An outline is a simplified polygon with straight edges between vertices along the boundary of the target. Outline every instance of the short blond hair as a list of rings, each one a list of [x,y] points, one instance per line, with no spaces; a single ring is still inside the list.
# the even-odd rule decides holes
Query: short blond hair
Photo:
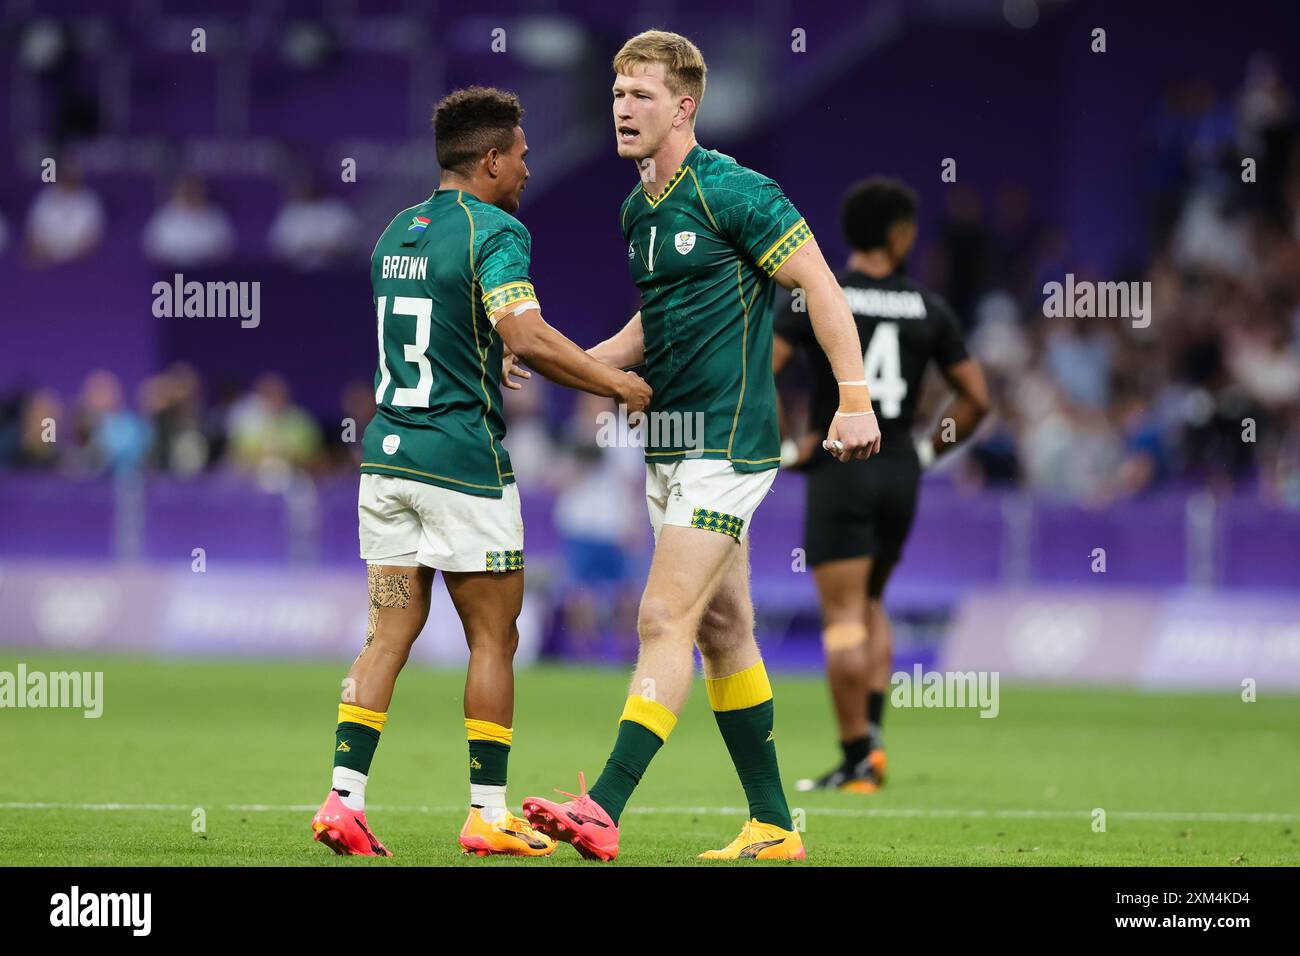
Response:
[[[636,35],[626,42],[613,59],[613,68],[616,73],[629,74],[634,66],[652,63],[662,64],[665,68],[665,84],[675,96],[689,95],[695,102],[697,112],[704,93],[707,69],[702,53],[692,41],[680,34],[657,30],[649,30]]]

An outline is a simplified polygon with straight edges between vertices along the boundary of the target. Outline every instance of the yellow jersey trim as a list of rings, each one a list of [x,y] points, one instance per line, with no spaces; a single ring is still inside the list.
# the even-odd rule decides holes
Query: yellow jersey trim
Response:
[[[742,381],[726,452],[730,458],[734,444],[734,438],[737,427],[747,385],[747,340],[749,309],[743,290],[743,273],[741,259],[737,258],[736,264],[737,270],[738,291],[743,311],[742,341],[741,345],[742,371]]]
[[[533,285],[526,281],[516,281],[502,285],[482,294],[481,298],[485,311],[490,315],[506,305],[525,300],[536,300],[536,294]]]
[[[773,275],[788,259],[812,238],[812,233],[805,219],[801,218],[757,260],[757,265],[769,276]]]
[[[703,190],[692,168],[688,167],[686,168],[695,184],[697,195],[711,224],[715,231],[721,234],[721,230],[718,225],[705,199]]]
[[[653,209],[665,200],[690,170],[690,166],[684,165],[678,169],[660,194],[656,197],[651,197],[645,190],[643,182],[641,185],[641,194]]]
[[[656,451],[647,451],[643,454],[648,457],[654,456],[673,455],[699,454],[718,453],[725,454],[728,450],[724,448],[716,448],[694,449],[685,448],[678,450]]]
[[[504,484],[496,486],[472,483],[449,477],[384,463],[370,463],[362,462],[359,468],[376,468],[394,471],[398,471],[418,475],[423,477],[479,489],[497,491],[503,490]]]
[[[644,457],[650,457],[676,455],[685,456],[690,455],[719,454],[728,454],[728,448],[714,448],[696,449],[684,448],[676,450],[656,451],[644,451]],[[763,464],[781,461],[779,456],[762,459],[743,459],[729,456],[726,460],[744,464]]]

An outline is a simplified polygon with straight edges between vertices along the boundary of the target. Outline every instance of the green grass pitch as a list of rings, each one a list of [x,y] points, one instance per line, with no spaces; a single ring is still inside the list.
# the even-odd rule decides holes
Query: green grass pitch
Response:
[[[395,859],[338,858],[309,839],[308,818],[327,791],[338,689],[347,665],[21,655],[10,649],[0,656],[0,670],[103,670],[105,707],[99,720],[68,710],[0,709],[0,865],[295,865],[318,866],[465,865],[589,865],[563,844],[546,860],[462,858],[455,843],[468,791],[461,700],[463,674],[412,667],[403,675],[370,779],[367,816]],[[776,736],[791,805],[802,811],[810,863],[834,865],[1293,865],[1300,862],[1300,697],[1269,695],[1247,704],[1232,694],[1167,694],[1003,686],[999,717],[982,720],[974,710],[888,710],[885,728],[891,772],[887,787],[875,796],[795,793],[793,780],[825,771],[837,756],[825,687],[817,676],[776,676]],[[668,744],[655,760],[623,820],[620,865],[694,864],[698,851],[726,844],[740,829],[743,797],[699,685]],[[628,678],[622,670],[543,666],[520,671],[508,799],[516,811],[524,795],[576,788],[578,769],[595,781],[612,741]],[[1094,832],[1093,808],[1106,810],[1105,832]],[[205,811],[205,832],[194,832],[194,808]]]

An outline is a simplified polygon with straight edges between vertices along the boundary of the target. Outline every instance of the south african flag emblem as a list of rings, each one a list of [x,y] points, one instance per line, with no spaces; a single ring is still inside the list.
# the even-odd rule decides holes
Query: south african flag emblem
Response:
[[[426,228],[430,221],[429,217],[415,216],[408,227],[408,231],[422,231]]]

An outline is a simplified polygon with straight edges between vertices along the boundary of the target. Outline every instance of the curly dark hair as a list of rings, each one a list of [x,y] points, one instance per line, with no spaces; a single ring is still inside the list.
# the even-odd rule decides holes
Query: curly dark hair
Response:
[[[897,223],[916,221],[918,203],[916,193],[900,180],[882,177],[874,177],[857,182],[847,193],[841,206],[841,222],[844,238],[854,250],[866,251],[886,246],[891,227]]]
[[[494,147],[503,152],[508,151],[514,143],[514,128],[519,125],[524,110],[515,94],[495,88],[472,86],[454,91],[441,100],[436,106],[433,118],[438,163],[443,170],[463,174],[470,173],[475,163],[490,149]]]

